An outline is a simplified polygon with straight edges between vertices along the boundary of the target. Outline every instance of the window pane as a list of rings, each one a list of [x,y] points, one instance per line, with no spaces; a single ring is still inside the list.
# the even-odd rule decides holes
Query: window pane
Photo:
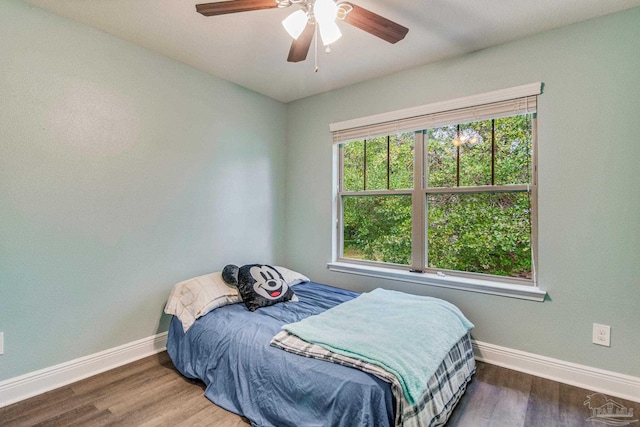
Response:
[[[530,238],[531,234],[529,193],[485,193],[483,194],[428,194],[427,201],[428,217],[428,267],[515,277],[531,278],[531,253]]]
[[[532,144],[531,145],[532,138],[531,115],[522,115],[495,120],[495,143],[496,147],[495,162],[495,184],[499,185],[514,184],[525,184],[531,182],[531,165],[530,167]]]
[[[355,141],[344,144],[341,148],[343,152],[343,186],[345,191],[358,191],[364,189],[364,141]]]
[[[428,187],[451,187],[456,186],[456,148],[452,143],[457,133],[457,126],[446,126],[430,129],[427,133],[428,142],[427,147],[428,152],[427,156],[428,160]]]
[[[388,162],[387,153],[387,138],[385,137],[366,139],[366,190],[387,190],[387,166]]]
[[[460,186],[468,186],[491,185],[491,120],[488,120],[460,125],[460,136],[462,142],[460,146]]]
[[[412,208],[410,195],[400,195],[398,196],[343,196],[343,202],[344,252],[342,257],[410,265],[411,259],[411,218]]]
[[[401,134],[391,135],[389,148],[390,154],[390,189],[409,189],[413,188],[414,154],[415,133],[403,133]]]

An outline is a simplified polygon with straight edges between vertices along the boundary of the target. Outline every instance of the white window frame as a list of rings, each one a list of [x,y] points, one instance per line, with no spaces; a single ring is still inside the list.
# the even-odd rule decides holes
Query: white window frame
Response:
[[[334,142],[334,180],[333,215],[334,221],[332,261],[327,266],[332,271],[463,290],[512,297],[535,301],[544,301],[547,293],[538,287],[536,270],[537,252],[537,118],[532,121],[532,158],[531,184],[523,186],[492,186],[493,190],[500,191],[505,189],[531,192],[532,207],[531,232],[533,280],[529,280],[507,277],[433,269],[412,270],[410,266],[342,258],[342,232],[340,186],[343,169],[339,146],[345,142],[409,130],[424,129],[443,125],[460,123],[459,111],[468,116],[471,107],[475,121],[500,117],[492,112],[492,105],[509,109],[508,102],[515,103],[513,109],[523,113],[536,110],[536,96],[542,92],[542,82],[525,85],[417,107],[330,124]],[[392,195],[411,194],[413,203],[413,217],[423,217],[426,206],[426,194],[425,177],[414,174],[414,188],[410,190],[398,190],[366,191],[367,195]],[[414,227],[412,234],[412,265],[424,265],[426,246],[424,233]],[[417,162],[425,162],[425,157],[422,133],[416,132],[415,157]],[[445,192],[468,192],[465,188],[454,187],[441,190]],[[415,170],[425,170],[416,164]],[[350,195],[347,191],[341,195]]]

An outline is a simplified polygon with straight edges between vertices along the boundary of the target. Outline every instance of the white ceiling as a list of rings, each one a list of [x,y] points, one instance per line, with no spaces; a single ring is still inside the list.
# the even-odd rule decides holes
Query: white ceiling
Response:
[[[306,61],[294,64],[286,61],[291,40],[280,23],[296,6],[285,9],[272,9],[209,17],[196,13],[195,4],[208,1],[182,0],[24,0],[28,3],[80,22],[281,101],[287,102],[446,58],[474,51],[562,26],[638,6],[639,0],[350,0],[356,4],[409,28],[406,38],[393,45],[343,22],[339,24],[344,36],[333,45],[331,53],[326,55],[321,45],[318,49],[319,72],[314,73],[313,43]]]

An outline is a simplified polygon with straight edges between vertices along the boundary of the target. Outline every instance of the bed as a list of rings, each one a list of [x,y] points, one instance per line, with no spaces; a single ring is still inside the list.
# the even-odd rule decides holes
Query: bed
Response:
[[[253,426],[267,427],[336,426],[435,426],[444,424],[463,393],[475,370],[473,354],[468,334],[455,343],[439,363],[435,372],[430,378],[421,410],[421,416],[406,422],[399,421],[398,410],[399,401],[394,396],[391,383],[367,372],[336,362],[298,355],[272,345],[273,338],[281,332],[282,327],[322,313],[357,297],[357,293],[317,283],[304,281],[293,286],[297,301],[284,302],[250,311],[242,304],[230,297],[206,313],[197,313],[190,318],[174,315],[168,333],[167,351],[176,368],[186,377],[204,381],[206,398],[225,409],[248,418]],[[189,298],[198,298],[190,294]]]

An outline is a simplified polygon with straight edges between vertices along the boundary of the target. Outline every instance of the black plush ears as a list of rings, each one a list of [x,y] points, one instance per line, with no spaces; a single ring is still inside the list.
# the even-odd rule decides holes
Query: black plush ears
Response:
[[[225,266],[222,272],[222,277],[225,282],[230,285],[238,287],[238,279],[239,267],[232,264],[230,264]]]

